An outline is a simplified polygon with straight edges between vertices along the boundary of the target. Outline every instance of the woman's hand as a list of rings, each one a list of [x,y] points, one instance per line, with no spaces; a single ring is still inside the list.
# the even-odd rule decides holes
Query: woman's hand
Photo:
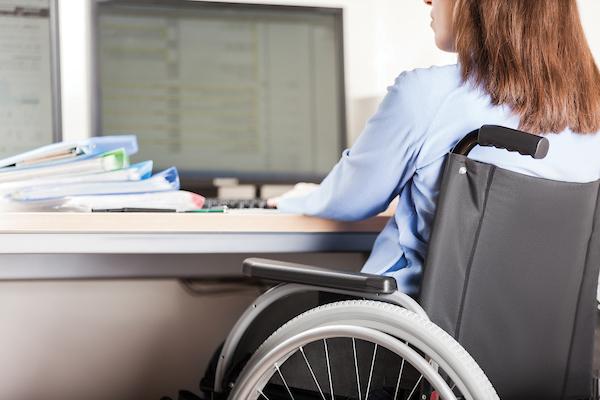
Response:
[[[269,207],[277,208],[280,200],[290,198],[303,196],[308,194],[316,190],[319,186],[318,184],[310,183],[306,183],[302,182],[295,185],[293,189],[281,195],[267,200],[267,203]]]

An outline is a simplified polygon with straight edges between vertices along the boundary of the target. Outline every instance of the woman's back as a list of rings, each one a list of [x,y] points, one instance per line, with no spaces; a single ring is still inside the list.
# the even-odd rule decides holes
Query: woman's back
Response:
[[[426,244],[429,240],[431,226],[434,216],[442,170],[445,156],[450,150],[465,134],[486,124],[494,124],[518,129],[521,119],[506,107],[491,105],[489,97],[485,92],[470,85],[462,83],[458,66],[449,66],[409,72],[415,75],[422,87],[422,94],[435,96],[440,107],[428,112],[426,118],[432,117],[429,128],[420,150],[414,176],[400,196],[408,198],[401,199],[395,216],[399,237],[399,243],[408,255],[410,264],[417,269],[413,271],[403,271],[401,275],[419,273],[426,253]],[[600,134],[581,135],[567,130],[558,134],[549,134],[545,135],[550,142],[550,149],[547,157],[541,161],[515,153],[488,147],[477,147],[470,153],[470,158],[524,174],[554,180],[572,182],[588,182],[600,179]],[[381,265],[378,260],[373,260],[373,265]]]
[[[445,154],[449,151],[448,142],[452,143],[465,134],[486,124],[494,124],[519,129],[520,117],[514,114],[508,107],[491,105],[489,95],[469,84],[462,84],[458,65],[437,67],[409,72],[415,76],[425,96],[434,96],[440,106],[422,117],[428,118],[433,114],[428,134],[424,141],[422,166],[429,163],[428,157],[439,158],[440,151]],[[549,155],[542,161],[501,150],[490,148],[479,147],[472,151],[470,158],[494,164],[500,167],[528,175],[563,181],[580,182],[590,182],[600,178],[600,135],[574,133],[568,129],[559,133],[542,133],[551,143]]]

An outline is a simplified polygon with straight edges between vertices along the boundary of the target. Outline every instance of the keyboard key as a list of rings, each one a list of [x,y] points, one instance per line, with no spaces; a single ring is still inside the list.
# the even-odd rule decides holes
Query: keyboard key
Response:
[[[207,198],[205,201],[203,208],[207,208],[226,207],[232,209],[268,209],[273,208],[268,205],[266,200],[262,199],[229,199]]]

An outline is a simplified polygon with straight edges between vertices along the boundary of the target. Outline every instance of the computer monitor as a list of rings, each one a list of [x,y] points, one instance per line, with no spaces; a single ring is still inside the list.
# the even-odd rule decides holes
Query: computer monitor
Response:
[[[153,160],[158,168],[175,165],[179,168],[184,186],[194,186],[218,177],[233,177],[254,183],[309,181],[320,181],[336,163],[346,142],[343,42],[343,16],[342,9],[211,2],[182,0],[100,0],[95,3],[98,91],[98,134],[136,133],[140,144],[140,157]]]
[[[0,138],[0,158],[8,156],[59,140],[61,133],[60,107],[57,0],[0,0]]]

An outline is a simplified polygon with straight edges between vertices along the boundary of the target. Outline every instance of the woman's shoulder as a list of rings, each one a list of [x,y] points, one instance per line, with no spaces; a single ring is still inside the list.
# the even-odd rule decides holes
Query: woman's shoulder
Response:
[[[426,68],[418,68],[402,72],[396,79],[394,85],[398,90],[419,88],[422,89],[428,89],[428,93],[434,93],[439,95],[439,92],[450,91],[462,86],[462,80],[459,66],[456,64],[441,66],[433,66]]]
[[[388,88],[388,93],[382,104],[381,110],[388,111],[402,121],[403,125],[411,128],[415,132],[425,132],[428,126],[448,99],[462,86],[458,65],[448,65],[414,69],[403,72],[396,78],[394,84]]]
[[[457,64],[442,66],[434,66],[427,68],[419,68],[403,72],[397,76],[393,85],[388,88],[388,93],[398,100],[402,100],[402,105],[405,110],[419,111],[416,114],[430,117],[427,111],[434,113],[446,100],[451,94],[463,87],[460,70]]]

